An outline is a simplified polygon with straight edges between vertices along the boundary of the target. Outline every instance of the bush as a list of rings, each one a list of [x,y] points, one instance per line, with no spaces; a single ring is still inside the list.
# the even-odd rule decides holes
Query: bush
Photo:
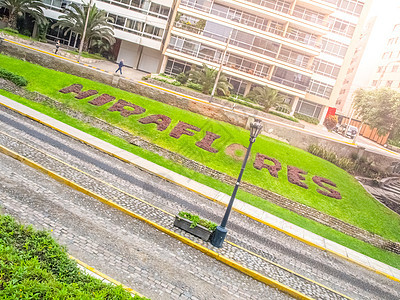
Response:
[[[0,68],[0,77],[10,81],[19,86],[25,86],[28,84],[27,80],[23,77],[15,74],[2,68]]]
[[[117,287],[110,284],[106,284],[84,273],[77,267],[77,263],[69,258],[65,248],[56,243],[54,240],[47,232],[34,230],[31,226],[24,226],[18,223],[10,216],[0,216],[0,263],[1,267],[0,294],[0,299],[20,299],[23,294],[26,300],[28,295],[35,295],[35,299],[64,299],[67,294],[69,299],[91,299],[95,294],[97,299],[132,299],[131,293],[126,292],[121,286]],[[133,299],[141,299],[139,296]]]
[[[183,72],[182,72],[176,76],[176,81],[180,82],[182,84],[186,84],[188,80],[188,75]]]
[[[319,124],[319,120],[316,118],[307,116],[302,114],[296,113],[294,113],[294,115],[297,119],[302,120],[309,123],[317,125]]]
[[[177,86],[181,86],[182,84],[182,83],[176,80],[172,82],[172,85]]]
[[[308,152],[312,154],[328,161],[354,175],[361,175],[367,177],[373,178],[382,177],[386,175],[380,173],[377,169],[372,166],[372,161],[369,161],[363,157],[359,158],[357,153],[351,153],[350,158],[344,157],[338,157],[336,153],[328,150],[318,145],[313,144],[308,147]]]
[[[201,92],[203,88],[201,84],[199,84],[189,81],[186,85],[187,87]]]
[[[148,74],[144,76],[143,75],[142,80],[147,80],[151,78],[151,76],[152,75]]]
[[[282,118],[295,122],[300,122],[297,119],[291,116],[287,115],[277,112],[273,111],[269,111],[268,113],[274,115],[275,115]]]
[[[338,120],[337,116],[333,115],[329,115],[325,118],[324,122],[324,126],[330,131],[337,125],[338,121]]]

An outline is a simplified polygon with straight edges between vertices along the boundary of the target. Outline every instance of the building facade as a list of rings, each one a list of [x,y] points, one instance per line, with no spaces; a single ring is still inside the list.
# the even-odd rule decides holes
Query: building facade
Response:
[[[295,112],[323,120],[329,107],[334,107],[340,90],[335,86],[338,79],[343,78],[355,48],[352,44],[354,36],[361,33],[360,28],[368,10],[368,1],[352,0],[230,0],[181,0],[174,14],[174,21],[166,44],[161,71],[167,74],[175,75],[190,69],[193,64],[198,65],[206,64],[211,67],[218,68],[222,62],[224,72],[233,86],[236,94],[245,95],[255,86],[268,86],[278,90],[286,97],[286,101],[291,107],[291,115]],[[221,62],[225,52],[225,60]]]
[[[162,57],[162,51],[169,26],[171,21],[170,17],[174,9],[175,0],[94,0],[93,2],[98,8],[106,11],[108,16],[112,19],[116,41],[114,48],[115,57],[119,60],[124,59],[124,63],[128,66],[147,72],[156,72],[159,70]],[[45,16],[49,18],[51,23],[55,23],[64,10],[71,2],[63,0],[42,0],[47,6],[45,12]],[[60,39],[64,45],[68,45],[76,49],[79,45],[79,38],[72,34],[66,36],[58,29],[54,29],[49,31],[47,38],[55,40]],[[82,1],[76,0],[72,0],[77,3],[82,4]]]

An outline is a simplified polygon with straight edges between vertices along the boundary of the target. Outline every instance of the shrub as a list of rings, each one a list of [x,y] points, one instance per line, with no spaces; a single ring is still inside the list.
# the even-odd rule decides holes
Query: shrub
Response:
[[[337,125],[338,121],[338,120],[337,116],[333,115],[329,115],[325,118],[324,123],[325,127],[330,131]]]
[[[143,75],[142,80],[147,80],[151,78],[151,76],[152,75],[148,74],[144,76]]]
[[[296,113],[294,113],[295,118],[300,119],[298,120],[302,120],[309,123],[317,125],[319,124],[319,120],[316,118],[307,116],[302,114]]]
[[[2,68],[0,68],[0,77],[10,81],[19,86],[25,86],[28,84],[27,80],[23,77],[15,74],[9,71]]]
[[[183,72],[182,72],[176,76],[176,81],[180,82],[182,84],[186,84],[188,80],[188,75]]]
[[[177,86],[181,86],[182,84],[182,83],[176,80],[172,82],[172,85]]]
[[[20,299],[24,294],[28,300],[28,295],[35,295],[35,299],[64,299],[67,294],[69,299],[92,299],[93,295],[97,295],[96,299],[132,299],[130,292],[124,291],[122,287],[116,287],[102,282],[84,273],[77,267],[77,263],[69,258],[65,248],[56,243],[52,237],[45,231],[36,231],[30,226],[24,226],[18,223],[10,216],[0,216],[0,262],[1,266],[0,295],[0,299]],[[140,297],[135,297],[134,299],[144,299]]]
[[[201,84],[199,84],[189,81],[186,85],[187,87],[198,91],[202,91],[203,88]]]
[[[269,111],[268,113],[282,118],[295,122],[300,122],[297,119],[291,116],[287,115],[277,112],[273,111]]]
[[[217,224],[211,221],[204,219],[201,218],[197,215],[192,214],[188,212],[186,212],[182,211],[178,213],[179,216],[192,222],[191,226],[189,227],[193,228],[197,226],[198,225],[200,225],[210,230],[210,231],[214,231],[216,229],[217,225]]]

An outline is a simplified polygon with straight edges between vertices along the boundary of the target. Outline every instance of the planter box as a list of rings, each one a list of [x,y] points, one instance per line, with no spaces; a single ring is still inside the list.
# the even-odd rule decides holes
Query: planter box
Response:
[[[209,240],[212,233],[213,232],[204,227],[200,225],[198,225],[194,228],[190,228],[192,222],[187,219],[183,218],[179,216],[175,216],[174,226],[175,226],[195,236],[200,238],[205,241]]]

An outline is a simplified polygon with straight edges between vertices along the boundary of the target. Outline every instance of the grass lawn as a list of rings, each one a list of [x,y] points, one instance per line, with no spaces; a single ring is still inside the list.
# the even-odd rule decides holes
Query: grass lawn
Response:
[[[100,280],[85,274],[77,267],[77,263],[69,258],[65,248],[60,246],[47,232],[34,230],[31,226],[23,226],[9,216],[0,215],[0,266],[1,270],[0,279],[0,299],[7,299],[101,299],[124,299],[147,300],[137,295],[133,298],[129,292],[125,291],[122,287],[104,283]]]
[[[220,122],[143,97],[119,90],[100,83],[50,70],[6,56],[0,56],[1,67],[11,71],[28,79],[28,90],[37,91],[67,104],[71,107],[119,126],[156,144],[195,160],[212,168],[235,177],[239,174],[241,163],[226,155],[224,151],[227,146],[233,143],[248,145],[249,134],[246,130],[226,123]],[[315,208],[345,221],[392,240],[400,241],[400,217],[372,198],[352,176],[334,165],[297,148],[260,135],[253,147],[252,154],[244,174],[243,180],[254,184]],[[237,198],[285,219],[304,228],[363,253],[392,265],[400,267],[399,256],[380,250],[297,215],[250,194],[240,191]],[[48,108],[2,91],[1,93],[78,128],[179,173],[229,194],[233,188],[211,178],[187,169],[175,163],[164,159],[152,153],[136,147]],[[256,152],[278,159],[283,166],[278,178],[272,177],[266,169],[258,170],[252,166]],[[133,115],[127,118],[121,116],[119,112],[111,112],[107,109],[120,98],[146,108],[146,112],[140,115]],[[317,193],[318,186],[311,180],[314,175],[325,177],[336,183],[342,199],[338,200]],[[171,125],[164,131],[157,131],[154,124],[142,124],[136,121],[144,116],[163,113],[172,119]],[[58,90],[75,83],[83,84],[84,90],[93,89],[100,93],[87,99],[78,100],[74,98],[75,94],[61,94]],[[305,181],[309,188],[305,189],[287,181],[287,164],[308,171]],[[192,136],[182,135],[178,140],[168,135],[179,120],[196,126],[203,129]],[[204,137],[206,130],[222,136],[212,144],[220,152],[210,153],[194,145]],[[104,92],[116,97],[115,101],[98,107],[87,102]]]

